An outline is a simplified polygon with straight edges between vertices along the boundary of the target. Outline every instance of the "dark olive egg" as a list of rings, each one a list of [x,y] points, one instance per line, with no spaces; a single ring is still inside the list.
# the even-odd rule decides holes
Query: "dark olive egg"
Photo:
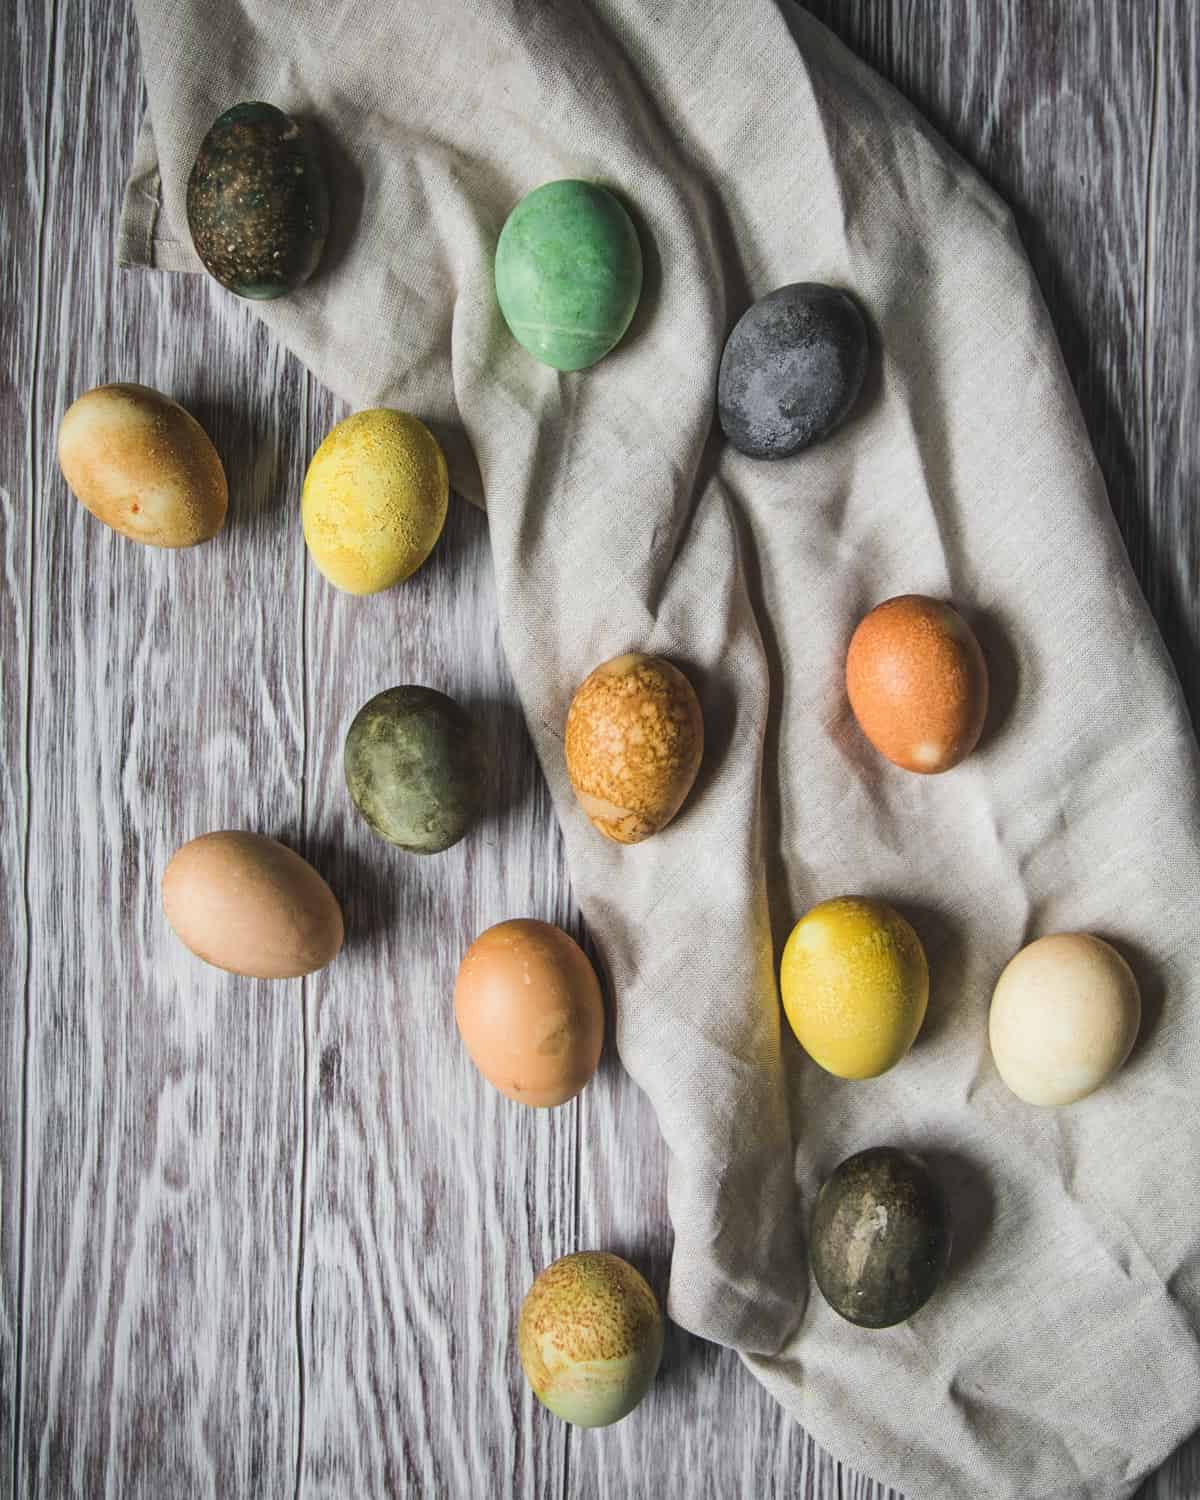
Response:
[[[321,163],[298,123],[273,105],[258,101],[237,104],[219,117],[204,138],[188,181],[186,206],[189,227],[195,249],[208,272],[228,290],[248,299],[267,300],[282,296],[309,279],[318,264],[329,227],[329,195]]]
[[[376,833],[407,852],[425,854],[441,852],[456,843],[479,821],[486,799],[486,764],[478,732],[468,713],[450,697],[424,686],[402,686],[378,694],[360,709],[348,730],[344,755],[346,782],[355,807]]]
[[[815,1279],[828,1304],[846,1320],[867,1328],[884,1328],[908,1319],[933,1295],[947,1268],[951,1244],[951,1229],[945,1197],[919,1156],[891,1147],[870,1148],[842,1162],[825,1183],[818,1196],[811,1232],[810,1255]]]

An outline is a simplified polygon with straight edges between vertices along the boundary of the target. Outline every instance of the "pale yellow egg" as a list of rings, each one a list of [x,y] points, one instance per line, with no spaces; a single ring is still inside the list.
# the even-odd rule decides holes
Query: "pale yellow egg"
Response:
[[[1007,1086],[1024,1101],[1039,1106],[1063,1106],[1093,1093],[1124,1063],[1136,1039],[1141,1017],[1140,989],[1127,962],[1111,945],[1088,933],[1063,933],[1040,938],[1020,951],[1009,963],[995,987],[989,1019],[989,1040],[996,1065]]]

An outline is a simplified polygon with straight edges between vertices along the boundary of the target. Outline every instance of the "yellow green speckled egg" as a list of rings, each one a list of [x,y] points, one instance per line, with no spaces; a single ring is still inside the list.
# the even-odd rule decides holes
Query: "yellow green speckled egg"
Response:
[[[442,531],[448,505],[448,472],[442,449],[427,427],[415,417],[397,410],[379,409],[356,413],[334,426],[309,464],[303,490],[302,511],[305,539],[314,563],[329,581],[342,590],[359,595],[376,593],[408,578],[428,557]]]

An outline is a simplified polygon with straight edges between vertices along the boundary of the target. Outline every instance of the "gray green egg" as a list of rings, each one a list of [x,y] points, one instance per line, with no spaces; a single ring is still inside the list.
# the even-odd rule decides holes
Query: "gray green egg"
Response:
[[[887,1327],[908,1319],[934,1294],[947,1269],[951,1245],[951,1228],[945,1196],[921,1159],[908,1151],[878,1146],[846,1159],[831,1174],[818,1195],[811,1232],[810,1256],[816,1283],[833,1309],[848,1321],[870,1329]]]
[[[486,801],[486,764],[479,733],[466,711],[450,697],[424,686],[405,686],[388,689],[369,700],[354,717],[345,742],[344,763],[347,786],[356,809],[375,832],[394,845],[411,853],[430,854],[443,851],[463,838],[479,820]]]
[[[225,288],[246,299],[267,300],[284,295],[310,278],[320,259],[330,222],[329,195],[322,165],[299,123],[271,104],[255,101],[238,104],[219,116],[204,138],[188,181],[186,207],[193,244],[207,271]]]

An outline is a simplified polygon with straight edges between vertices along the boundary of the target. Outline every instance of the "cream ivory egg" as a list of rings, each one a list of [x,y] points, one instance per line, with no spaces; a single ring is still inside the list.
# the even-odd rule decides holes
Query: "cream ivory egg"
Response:
[[[1136,1038],[1142,1014],[1138,986],[1126,960],[1105,941],[1087,933],[1065,933],[1041,938],[1021,950],[1007,966],[995,988],[989,1019],[989,1038],[995,1064],[1008,1087],[1024,1101],[1039,1106],[1062,1106],[1084,1098],[1102,1085],[1126,1060]]]

